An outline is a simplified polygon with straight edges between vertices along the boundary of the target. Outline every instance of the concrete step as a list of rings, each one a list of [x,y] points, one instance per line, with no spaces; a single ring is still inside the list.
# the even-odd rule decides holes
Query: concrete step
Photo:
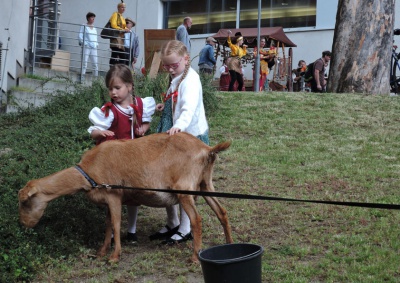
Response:
[[[49,79],[47,80],[35,79],[24,77],[20,77],[18,81],[18,86],[23,89],[27,89],[34,93],[40,93],[38,94],[47,93],[53,93],[58,90],[66,91],[67,92],[71,92],[75,90],[75,87],[72,81],[64,80],[57,78]]]
[[[98,78],[91,75],[90,73],[83,76],[75,72],[65,72],[43,68],[34,68],[31,72],[39,78],[31,78],[24,76],[18,78],[18,88],[11,91],[8,95],[7,103],[5,112],[7,113],[18,112],[19,110],[34,107],[39,107],[45,105],[53,96],[74,92],[76,84],[82,81],[82,84],[86,86],[91,86],[93,81]]]
[[[49,68],[35,68],[32,70],[32,74],[46,78],[50,78],[62,80],[62,79],[80,83],[91,86],[92,82],[92,81],[96,79],[91,73],[86,73],[86,74],[82,76],[79,73],[70,71],[71,72],[65,72],[61,71],[53,70]]]
[[[53,70],[49,68],[35,68],[32,70],[32,74],[35,75],[46,78],[58,78],[63,79],[61,78],[68,79],[74,82],[78,82],[80,81],[80,77],[78,73],[74,72],[65,72],[61,71]]]
[[[12,91],[9,95],[7,104],[6,109],[6,113],[12,113],[17,112],[21,109],[39,107],[43,106],[47,102],[54,96],[48,93],[36,93],[28,91]]]

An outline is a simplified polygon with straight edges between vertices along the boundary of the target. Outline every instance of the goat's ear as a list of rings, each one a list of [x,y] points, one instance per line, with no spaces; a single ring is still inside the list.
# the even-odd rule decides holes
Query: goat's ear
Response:
[[[27,186],[25,187],[19,191],[18,196],[18,197],[21,202],[25,202],[26,201],[35,194],[37,193],[37,188],[35,187],[31,187]]]
[[[32,187],[28,192],[28,196],[30,197],[37,193],[38,192],[36,187]]]

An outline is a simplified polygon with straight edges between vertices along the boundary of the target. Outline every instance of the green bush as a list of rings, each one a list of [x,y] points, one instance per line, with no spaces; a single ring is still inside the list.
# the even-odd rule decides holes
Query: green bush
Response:
[[[219,105],[218,99],[216,95],[216,89],[212,84],[213,76],[211,75],[201,75],[200,77],[202,85],[203,91],[203,101],[205,108],[206,114],[207,116],[212,114],[212,113],[218,109],[218,105]]]

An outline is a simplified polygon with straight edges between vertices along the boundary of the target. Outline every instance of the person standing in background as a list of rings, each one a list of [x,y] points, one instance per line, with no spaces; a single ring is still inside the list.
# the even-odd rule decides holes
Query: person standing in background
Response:
[[[98,66],[97,49],[98,45],[97,36],[97,31],[94,25],[94,21],[96,16],[93,12],[88,12],[86,16],[87,22],[80,27],[80,31],[78,37],[80,47],[83,46],[83,58],[82,75],[86,74],[87,64],[89,56],[94,70],[94,76],[98,77]]]
[[[126,26],[126,22],[124,17],[122,15],[126,8],[126,4],[122,1],[117,6],[118,11],[113,13],[109,20],[111,25],[111,28],[115,29],[119,31],[118,36],[110,39],[110,47],[112,51],[110,60],[109,62],[110,66],[114,65],[118,63],[124,63],[119,61],[125,59],[124,44],[124,33],[130,31]]]
[[[322,53],[322,57],[318,59],[314,62],[313,78],[311,81],[311,91],[314,92],[321,93],[325,92],[326,84],[327,82],[325,78],[325,71],[328,64],[331,59],[331,52],[329,51],[323,51]]]
[[[259,91],[263,91],[264,89],[264,85],[266,81],[269,71],[268,62],[270,58],[267,50],[264,49],[264,48],[266,44],[266,39],[261,37],[260,42],[260,50],[257,50],[257,47],[254,47],[254,51],[253,53],[255,58],[259,56],[260,56],[260,69],[259,74],[254,69],[253,74],[253,81],[255,81],[256,77],[256,75],[259,75]]]
[[[228,66],[231,79],[229,87],[229,91],[234,91],[234,85],[237,80],[238,84],[238,91],[242,91],[244,86],[243,75],[242,69],[241,58],[247,54],[247,45],[243,44],[243,36],[239,35],[236,38],[235,44],[232,43],[230,35],[232,32],[228,30],[228,35],[227,42],[230,49],[231,49],[230,58],[228,62]]]
[[[181,41],[186,47],[188,52],[190,53],[191,49],[191,46],[190,37],[188,33],[188,29],[190,29],[192,25],[192,19],[189,17],[185,17],[182,24],[177,28],[176,35],[176,40]]]
[[[134,31],[131,29],[137,24],[130,18],[128,17],[124,20],[126,21],[126,25],[130,32],[125,33],[125,39],[124,43],[125,53],[125,64],[132,67],[133,68],[137,61],[138,56],[140,51],[139,46],[139,41],[138,37]]]
[[[214,57],[214,48],[215,44],[217,41],[212,37],[208,37],[206,40],[206,44],[201,51],[199,55],[199,64],[198,62],[199,70],[200,74],[212,74],[216,63],[216,61]]]

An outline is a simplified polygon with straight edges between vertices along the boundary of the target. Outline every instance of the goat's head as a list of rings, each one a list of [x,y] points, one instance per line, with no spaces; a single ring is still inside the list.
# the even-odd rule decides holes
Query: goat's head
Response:
[[[26,186],[20,190],[18,194],[19,204],[19,210],[20,222],[25,226],[31,228],[35,226],[39,221],[43,214],[46,207],[48,203],[45,198],[43,194],[41,194],[39,189],[34,185],[34,181],[31,181],[26,184]]]

